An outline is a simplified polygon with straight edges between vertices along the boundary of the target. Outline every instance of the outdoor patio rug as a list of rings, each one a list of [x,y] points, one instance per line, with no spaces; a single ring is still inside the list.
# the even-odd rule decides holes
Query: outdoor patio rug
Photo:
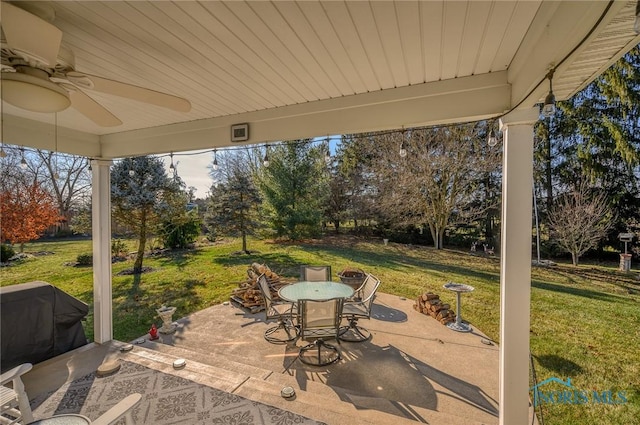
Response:
[[[82,414],[94,420],[129,394],[136,393],[142,394],[142,399],[133,412],[136,425],[151,424],[155,425],[174,424],[270,425],[304,424],[321,425],[321,423],[281,409],[249,400],[231,393],[208,387],[180,377],[151,369],[139,364],[122,360],[120,370],[115,374],[105,377],[99,377],[92,373],[66,384],[54,392],[37,397],[31,402],[35,418],[39,419],[59,414],[70,413]]]

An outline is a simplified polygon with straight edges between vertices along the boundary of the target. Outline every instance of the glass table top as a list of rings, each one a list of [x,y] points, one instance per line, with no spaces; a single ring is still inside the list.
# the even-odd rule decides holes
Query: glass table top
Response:
[[[281,298],[285,300],[294,302],[301,299],[324,300],[334,298],[348,298],[352,296],[354,292],[353,287],[337,282],[324,281],[320,282],[312,282],[303,281],[284,286],[279,289],[278,293]]]

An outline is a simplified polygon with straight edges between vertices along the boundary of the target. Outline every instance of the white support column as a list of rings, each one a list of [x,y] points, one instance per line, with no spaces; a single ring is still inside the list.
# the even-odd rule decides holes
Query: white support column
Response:
[[[94,341],[98,343],[104,343],[113,339],[112,305],[112,280],[111,257],[111,200],[110,167],[113,161],[107,160],[91,160],[92,172],[92,230],[93,252],[94,330]]]
[[[533,169],[533,125],[539,116],[538,108],[513,111],[500,120],[500,125],[504,135],[501,248],[501,273],[500,360],[499,423],[503,425],[526,425],[529,420],[529,348],[532,227],[532,186],[531,182]]]

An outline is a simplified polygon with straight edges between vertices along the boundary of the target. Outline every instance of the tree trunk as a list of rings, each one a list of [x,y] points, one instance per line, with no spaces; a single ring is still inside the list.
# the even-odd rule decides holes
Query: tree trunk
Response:
[[[249,253],[247,250],[246,233],[243,229],[242,234],[242,251],[247,254]]]
[[[24,243],[20,243],[20,253],[23,253],[24,251]]]
[[[339,234],[340,222],[339,220],[335,220],[334,222],[335,230],[336,234]]]
[[[142,271],[143,260],[146,243],[146,211],[143,211],[142,214],[140,227],[139,238],[139,242],[138,249],[133,269],[134,274],[140,274]]]
[[[577,253],[573,252],[571,253],[573,265],[576,266],[578,265],[578,257]]]

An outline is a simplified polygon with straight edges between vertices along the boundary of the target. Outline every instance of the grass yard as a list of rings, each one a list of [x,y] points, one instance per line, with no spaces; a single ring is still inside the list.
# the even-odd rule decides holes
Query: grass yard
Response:
[[[344,236],[302,243],[275,243],[268,241],[250,241],[249,249],[259,252],[252,255],[232,255],[241,248],[238,240],[229,240],[193,250],[146,258],[144,265],[154,269],[138,277],[117,275],[120,271],[132,267],[132,260],[113,264],[114,327],[116,340],[128,341],[146,333],[153,322],[160,324],[154,310],[164,303],[178,307],[176,318],[228,299],[232,289],[245,279],[248,266],[253,262],[265,263],[280,275],[296,278],[301,264],[331,264],[334,275],[347,266],[361,268],[378,276],[382,282],[381,291],[412,298],[426,291],[435,291],[445,301],[455,305],[455,295],[441,288],[448,281],[468,283],[477,289],[464,298],[464,318],[499,343],[499,260],[493,257],[473,256],[465,252],[392,244],[384,246],[381,242]],[[574,388],[586,391],[624,391],[627,403],[615,405],[601,403],[544,405],[545,424],[636,424],[640,415],[640,284],[637,267],[629,274],[616,271],[617,264],[572,266],[560,264],[551,268],[533,270],[531,317],[531,349],[534,357],[538,382],[554,376],[563,380],[570,377]],[[46,253],[0,270],[0,282],[3,286],[34,280],[48,281],[91,305],[92,295],[92,271],[90,267],[76,267],[64,264],[75,262],[77,255],[91,251],[91,241],[57,241],[28,244],[24,251]],[[85,326],[88,337],[92,339],[92,311]],[[562,389],[551,386],[544,391]]]

